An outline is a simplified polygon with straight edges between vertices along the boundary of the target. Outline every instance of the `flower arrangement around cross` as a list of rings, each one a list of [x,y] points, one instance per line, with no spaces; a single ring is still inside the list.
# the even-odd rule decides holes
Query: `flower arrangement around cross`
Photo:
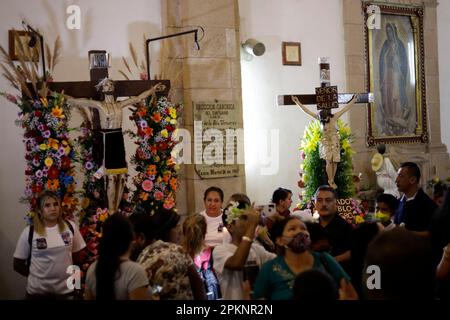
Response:
[[[133,179],[133,183],[136,188],[132,194],[131,200],[134,205],[140,209],[152,214],[159,208],[171,209],[175,207],[175,197],[178,184],[175,160],[172,155],[172,151],[176,144],[176,139],[177,111],[182,105],[174,105],[165,97],[160,97],[154,96],[147,99],[145,104],[139,105],[132,110],[132,116],[129,118],[134,121],[137,127],[137,132],[126,131],[138,146],[136,152],[131,159],[131,163],[135,165],[136,170],[138,173]]]
[[[26,166],[25,171],[26,180],[25,187],[25,195],[20,201],[29,203],[28,222],[33,218],[37,205],[37,198],[42,191],[51,190],[57,193],[62,200],[62,206],[65,217],[72,218],[76,210],[78,201],[74,195],[75,190],[74,169],[74,162],[76,162],[76,155],[73,147],[73,143],[69,136],[68,122],[70,118],[70,111],[61,94],[53,92],[49,97],[23,98],[4,93],[0,93],[20,108],[19,119],[15,122],[24,129],[24,137]]]
[[[327,176],[325,168],[325,160],[320,158],[319,151],[319,146],[322,136],[322,130],[320,122],[316,120],[311,122],[306,128],[301,143],[300,149],[303,162],[300,166],[300,179],[297,184],[301,190],[300,196],[300,202],[297,206],[296,210],[309,210],[314,213],[314,205],[313,201],[314,194],[319,186],[327,184]],[[351,197],[355,196],[356,191],[355,187],[352,161],[352,157],[355,153],[351,146],[353,139],[349,126],[340,119],[338,119],[338,130],[340,141],[340,151],[341,161],[338,163],[337,170],[334,180],[338,187],[336,191],[339,199],[351,199],[353,219],[348,216],[344,217],[353,224],[358,224],[366,220],[365,212],[359,202]]]

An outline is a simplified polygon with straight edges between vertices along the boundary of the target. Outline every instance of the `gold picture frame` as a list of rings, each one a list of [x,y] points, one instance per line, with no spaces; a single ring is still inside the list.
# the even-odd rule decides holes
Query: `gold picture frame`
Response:
[[[25,31],[9,30],[9,55],[12,60],[19,60],[20,46],[19,41],[21,42],[22,46],[25,51],[29,48],[31,52],[32,59],[30,59],[25,53],[24,57],[24,61],[39,61],[39,52],[38,48],[39,44],[39,39],[34,35],[30,32]],[[33,36],[36,42],[33,48],[29,47],[29,43]]]
[[[282,42],[282,61],[283,65],[288,65],[301,66],[301,46],[300,42]]]
[[[429,143],[427,124],[425,75],[424,62],[423,7],[413,6],[385,5],[374,3],[363,3],[363,9],[365,13],[365,30],[367,73],[368,77],[367,90],[374,93],[374,102],[369,104],[368,117],[367,145],[410,143]],[[367,13],[369,5],[379,7],[378,25],[368,27],[369,14]],[[375,17],[370,17],[371,21]]]

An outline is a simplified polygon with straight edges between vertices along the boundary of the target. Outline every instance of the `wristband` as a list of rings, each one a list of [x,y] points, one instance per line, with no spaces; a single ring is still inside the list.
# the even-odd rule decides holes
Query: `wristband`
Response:
[[[247,241],[251,243],[254,241],[250,238],[246,236],[243,236],[242,239],[242,241]]]

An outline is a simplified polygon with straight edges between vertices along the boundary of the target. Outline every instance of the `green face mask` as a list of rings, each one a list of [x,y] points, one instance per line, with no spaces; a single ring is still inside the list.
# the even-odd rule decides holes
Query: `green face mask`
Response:
[[[383,223],[389,221],[390,219],[390,213],[385,211],[377,211],[375,214],[375,219]]]

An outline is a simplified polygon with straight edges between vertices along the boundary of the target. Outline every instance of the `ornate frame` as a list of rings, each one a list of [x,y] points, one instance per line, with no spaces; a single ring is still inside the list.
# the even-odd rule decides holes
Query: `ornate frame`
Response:
[[[388,5],[374,2],[363,2],[365,30],[365,53],[367,64],[367,90],[374,93],[375,101],[369,104],[368,113],[368,120],[367,145],[410,143],[428,143],[425,73],[424,62],[423,7],[413,6]],[[369,15],[368,10],[376,8],[373,15]],[[376,25],[369,26],[373,21],[377,21]]]
[[[302,65],[301,52],[301,46],[300,42],[282,42],[282,64],[285,65],[289,65],[300,66]]]

